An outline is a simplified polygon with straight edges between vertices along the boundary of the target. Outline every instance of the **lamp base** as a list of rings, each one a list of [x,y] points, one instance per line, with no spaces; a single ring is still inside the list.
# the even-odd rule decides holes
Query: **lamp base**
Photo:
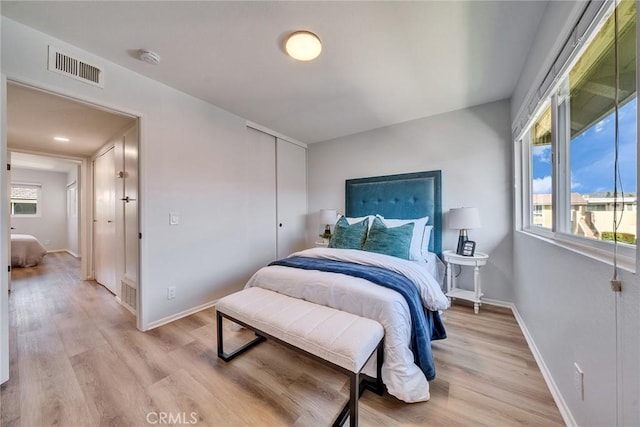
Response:
[[[468,239],[467,230],[462,230],[461,228],[457,246],[456,254],[461,255],[463,254],[463,248],[464,244]]]

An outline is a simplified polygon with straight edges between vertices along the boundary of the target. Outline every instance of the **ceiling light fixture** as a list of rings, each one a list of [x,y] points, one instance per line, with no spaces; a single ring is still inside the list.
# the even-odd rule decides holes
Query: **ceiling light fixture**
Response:
[[[139,52],[139,59],[149,64],[153,65],[157,65],[160,61],[161,60],[160,55],[152,51],[141,49]]]
[[[322,50],[321,42],[317,35],[309,31],[297,31],[290,34],[286,41],[285,48],[288,54],[293,58],[300,61],[309,61],[318,57]]]
[[[57,136],[53,138],[55,141],[64,142],[68,142],[71,140],[69,139],[70,138]]]

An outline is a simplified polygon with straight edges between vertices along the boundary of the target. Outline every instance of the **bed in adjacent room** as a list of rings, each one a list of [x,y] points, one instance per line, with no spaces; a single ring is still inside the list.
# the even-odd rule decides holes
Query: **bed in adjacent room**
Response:
[[[11,267],[32,267],[39,264],[47,253],[47,251],[37,238],[31,235],[21,234],[11,234]]]
[[[389,393],[406,402],[424,401],[430,399],[428,381],[436,377],[431,350],[431,340],[447,337],[438,313],[448,307],[448,301],[442,290],[443,265],[440,260],[442,231],[441,198],[441,171],[432,171],[380,177],[346,180],[345,216],[338,221],[328,248],[317,248],[301,251],[261,269],[247,282],[247,287],[260,287],[376,320],[383,325],[385,332],[385,356],[381,376]],[[375,361],[371,361],[364,369],[365,374],[375,377]]]

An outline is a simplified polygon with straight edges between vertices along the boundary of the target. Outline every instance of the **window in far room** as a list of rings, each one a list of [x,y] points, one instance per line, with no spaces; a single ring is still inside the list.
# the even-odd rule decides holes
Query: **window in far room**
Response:
[[[41,188],[41,184],[25,183],[12,183],[11,188],[10,200],[11,214],[13,216],[39,216],[40,212],[38,206],[40,200]]]

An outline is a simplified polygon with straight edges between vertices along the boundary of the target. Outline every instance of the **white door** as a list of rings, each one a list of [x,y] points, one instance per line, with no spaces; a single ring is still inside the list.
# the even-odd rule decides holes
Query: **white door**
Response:
[[[277,177],[277,215],[278,219],[277,236],[277,253],[279,259],[294,252],[305,249],[306,241],[307,188],[306,165],[306,149],[297,145],[278,138],[277,143],[276,161]]]
[[[14,228],[11,224],[11,160],[11,152],[7,151],[7,159],[6,186],[8,197],[9,202],[8,203],[7,215],[8,231],[9,240],[10,240],[10,236]],[[11,266],[11,245],[9,242],[8,247],[8,266]],[[11,270],[9,267],[8,282],[8,290],[11,291]]]
[[[276,259],[276,241],[277,237],[276,230],[276,174],[275,170],[276,164],[276,141],[275,137],[260,131],[247,127],[247,138],[248,148],[251,153],[250,160],[252,164],[247,168],[249,172],[247,176],[247,202],[250,208],[246,210],[256,212],[246,222],[251,244],[250,250],[252,255],[250,259],[254,262],[249,267],[252,272]]]
[[[94,262],[95,280],[117,295],[116,284],[116,243],[115,176],[115,164],[114,149],[112,148],[94,160]]]
[[[123,210],[123,228],[124,250],[123,270],[121,280],[124,285],[121,299],[124,303],[137,310],[139,306],[138,302],[139,278],[138,274],[139,254],[138,195],[138,129],[137,125],[125,132],[123,143],[123,170],[121,174],[122,178],[122,198],[116,202],[122,204]]]
[[[0,277],[0,384],[9,380],[9,289],[10,273],[7,268],[10,264],[10,205],[9,201],[10,197],[10,176],[7,165],[10,165],[10,155],[7,149],[6,138],[6,132],[0,135],[0,160],[5,160],[7,162],[0,161],[0,182],[5,182],[5,187],[0,189],[0,210],[0,223],[4,224],[6,219],[6,228],[0,227],[0,259],[5,258],[7,262],[7,266],[0,264],[3,271]],[[6,125],[6,79],[4,75],[0,75],[0,123]],[[3,255],[7,254],[6,259]],[[2,126],[3,130],[6,126]]]

